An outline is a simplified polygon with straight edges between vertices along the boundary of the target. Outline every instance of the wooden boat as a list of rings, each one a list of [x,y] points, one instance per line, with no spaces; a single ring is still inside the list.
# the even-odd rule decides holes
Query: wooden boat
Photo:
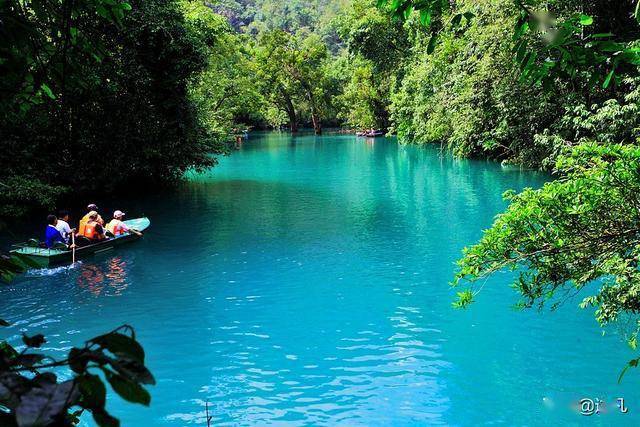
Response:
[[[45,268],[57,265],[71,263],[73,258],[72,250],[55,248],[50,249],[41,247],[36,244],[24,243],[15,245],[9,253],[18,255],[22,258],[28,258],[34,266],[36,265],[41,268]],[[76,259],[86,258],[86,257],[112,250],[117,246],[137,240],[142,236],[134,233],[125,233],[125,234],[95,243],[76,248],[75,253]],[[134,219],[123,221],[130,228],[142,232],[150,226],[150,221],[147,217]]]

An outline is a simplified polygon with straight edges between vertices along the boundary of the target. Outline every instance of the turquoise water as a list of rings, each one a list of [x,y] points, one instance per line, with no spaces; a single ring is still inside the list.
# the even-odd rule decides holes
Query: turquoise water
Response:
[[[349,136],[301,136],[294,139],[283,133],[255,137],[209,172],[193,177],[176,192],[122,201],[100,201],[106,207],[124,209],[130,217],[147,214],[153,223],[142,241],[71,267],[33,272],[0,291],[0,314],[15,325],[0,331],[18,344],[20,333],[45,333],[49,340],[45,350],[60,357],[73,345],[125,322],[133,325],[148,354],[148,363],[157,379],[150,408],[126,404],[110,394],[107,408],[128,426],[165,426],[204,425],[205,401],[216,425],[484,425],[638,425],[640,421],[640,383],[637,372],[630,372],[620,386],[616,380],[621,367],[633,355],[613,332],[603,338],[590,312],[578,310],[576,298],[554,313],[520,312],[511,308],[517,300],[504,273],[487,282],[476,305],[464,312],[450,308],[455,293],[448,285],[463,246],[473,243],[503,207],[502,191],[542,185],[545,175],[504,169],[495,163],[441,158],[437,150],[398,146],[393,139],[368,142]],[[609,404],[607,413],[584,418],[563,408],[566,402],[586,397],[610,401],[623,396],[631,412],[622,416]],[[558,403],[553,412],[543,405],[544,397]]]

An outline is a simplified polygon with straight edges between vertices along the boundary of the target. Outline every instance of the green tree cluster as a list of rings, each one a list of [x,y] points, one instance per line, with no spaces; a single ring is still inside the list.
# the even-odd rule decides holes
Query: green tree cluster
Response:
[[[211,166],[214,162],[213,153],[222,151],[219,140],[200,122],[196,106],[189,96],[191,81],[208,66],[208,49],[204,39],[187,24],[180,3],[173,1],[134,1],[130,3],[73,1],[49,2],[40,0],[31,2],[3,1],[0,5],[3,24],[0,52],[3,76],[13,89],[0,91],[0,103],[4,107],[0,115],[0,187],[0,202],[4,214],[21,214],[20,207],[31,205],[50,206],[62,192],[109,192],[129,186],[134,182],[170,182],[180,177],[187,168]]]
[[[285,112],[291,132],[297,132],[300,119],[304,115],[308,116],[316,134],[320,134],[325,113],[330,109],[331,103],[328,79],[326,69],[328,54],[327,46],[321,41],[320,37],[314,34],[302,35],[293,35],[281,30],[273,30],[262,34],[257,41],[254,51],[255,67],[260,89],[263,94],[272,124],[277,125],[282,124],[282,116],[276,112]]]

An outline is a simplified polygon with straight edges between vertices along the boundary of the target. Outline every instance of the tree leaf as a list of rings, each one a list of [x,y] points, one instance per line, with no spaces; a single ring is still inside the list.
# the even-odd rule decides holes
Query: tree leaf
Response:
[[[20,403],[20,396],[25,393],[32,387],[29,380],[23,376],[15,373],[6,372],[1,374],[0,375],[0,401],[5,406],[15,410]]]
[[[420,21],[423,26],[428,27],[430,26],[431,22],[431,10],[429,9],[422,9],[420,12]]]
[[[83,349],[75,348],[75,347],[70,350],[68,359],[69,361],[69,367],[76,373],[83,373],[86,369],[86,367],[89,361],[88,355],[88,351]]]
[[[150,405],[151,398],[148,392],[140,385],[132,381],[127,380],[121,376],[109,371],[105,371],[106,378],[115,392],[121,397],[129,402],[142,404],[146,406]]]
[[[144,364],[145,355],[142,346],[137,341],[130,337],[117,332],[106,334],[95,338],[90,341],[90,343],[98,345],[105,348],[116,356],[132,359],[142,364]]]
[[[38,348],[47,341],[44,336],[45,335],[39,334],[35,335],[31,337],[26,336],[28,335],[23,334],[22,341],[29,347],[34,348]]]
[[[106,387],[100,378],[96,375],[87,374],[77,377],[76,379],[82,398],[82,406],[91,409],[103,409],[106,402]]]
[[[610,84],[615,73],[615,68],[613,68],[608,74],[603,84],[603,88],[605,89],[609,87]]]
[[[26,367],[32,367],[43,360],[45,356],[41,354],[20,354],[17,359],[18,363]]]
[[[80,395],[73,380],[58,384],[36,387],[32,389],[21,397],[20,403],[16,409],[15,414],[17,423],[19,427],[31,427],[51,424],[64,413],[65,413],[68,407],[75,405],[79,396]]]
[[[19,354],[10,344],[5,341],[0,341],[0,357],[1,355],[0,361],[3,358],[11,362],[12,361],[16,359]]]
[[[592,25],[594,21],[592,17],[584,14],[581,14],[579,17],[579,21],[581,25],[586,26]]]
[[[458,27],[461,21],[463,15],[461,14],[457,14],[452,18],[451,23],[451,25],[454,30]]]
[[[112,360],[109,362],[113,369],[117,371],[117,373],[130,380],[138,383],[151,385],[155,384],[155,379],[149,370],[143,365],[136,361],[128,359],[122,359],[120,360]]]
[[[41,90],[50,98],[52,99],[56,99],[56,97],[53,93],[49,86],[47,84],[43,83],[41,86]]]
[[[94,420],[98,426],[103,427],[119,427],[120,425],[119,420],[113,417],[104,410],[99,410],[95,409],[97,410],[92,410],[92,415]]]

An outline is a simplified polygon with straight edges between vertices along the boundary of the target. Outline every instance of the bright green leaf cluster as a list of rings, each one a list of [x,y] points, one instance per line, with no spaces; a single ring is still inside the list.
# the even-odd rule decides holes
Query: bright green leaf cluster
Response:
[[[557,159],[556,172],[560,177],[537,190],[527,189],[519,194],[506,194],[511,206],[497,217],[492,227],[486,231],[479,243],[465,250],[453,285],[466,281],[474,282],[502,270],[510,270],[516,274],[513,287],[522,295],[520,307],[542,307],[548,304],[553,308],[570,296],[577,294],[588,284],[598,280],[600,287],[597,293],[583,298],[582,307],[595,307],[597,320],[603,325],[617,321],[622,315],[640,313],[640,147],[615,144],[583,143]],[[636,330],[629,341],[631,346],[635,345]]]

